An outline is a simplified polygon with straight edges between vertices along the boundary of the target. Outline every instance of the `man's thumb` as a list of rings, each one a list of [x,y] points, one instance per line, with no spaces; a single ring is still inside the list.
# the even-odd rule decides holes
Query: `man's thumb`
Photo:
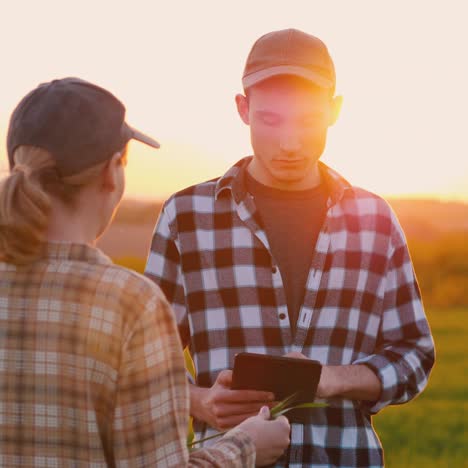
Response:
[[[217,383],[224,386],[228,388],[230,388],[232,381],[232,371],[230,370],[224,370],[219,373],[219,374],[216,380]]]

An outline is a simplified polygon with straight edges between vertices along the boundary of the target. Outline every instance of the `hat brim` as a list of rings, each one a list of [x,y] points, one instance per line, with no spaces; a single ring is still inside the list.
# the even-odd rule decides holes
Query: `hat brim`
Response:
[[[130,138],[138,141],[154,148],[159,149],[160,147],[160,143],[155,140],[147,135],[132,127],[127,124],[127,126],[130,131]]]
[[[291,75],[300,77],[310,81],[321,88],[330,89],[334,87],[335,83],[332,79],[325,77],[321,74],[301,67],[288,65],[282,65],[257,71],[243,77],[242,81],[244,89],[248,88],[260,82],[272,77],[280,75]]]

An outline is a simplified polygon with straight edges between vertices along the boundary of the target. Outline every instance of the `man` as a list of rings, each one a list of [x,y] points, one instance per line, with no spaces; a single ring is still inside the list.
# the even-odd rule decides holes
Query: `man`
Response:
[[[211,447],[189,453],[186,445],[189,414],[189,396],[180,341],[172,312],[160,289],[145,277],[114,264],[93,245],[111,220],[124,192],[127,143],[133,138],[158,149],[158,142],[127,125],[124,105],[107,90],[77,78],[65,78],[40,85],[23,99],[12,114],[7,141],[10,172],[0,185],[0,466],[148,467],[191,466],[239,467],[270,464],[283,453],[289,442],[289,422],[283,417],[270,422],[268,407],[227,434]]]
[[[371,415],[388,405],[404,403],[415,397],[425,386],[434,361],[434,347],[402,229],[387,203],[377,196],[353,185],[319,160],[326,144],[327,132],[338,116],[341,99],[335,95],[335,68],[325,45],[316,37],[291,29],[264,34],[254,45],[248,57],[243,76],[244,95],[236,95],[237,108],[242,121],[250,126],[253,156],[240,160],[223,177],[191,187],[173,195],[164,205],[156,227],[145,273],[160,285],[176,313],[181,339],[194,358],[197,376],[191,387],[191,410],[198,433],[208,436],[212,428],[231,427],[255,412],[264,403],[259,397],[240,400],[230,390],[234,354],[245,351],[319,360],[324,366],[316,395],[329,405],[292,418],[291,447],[277,466],[383,466],[383,451],[371,423]]]

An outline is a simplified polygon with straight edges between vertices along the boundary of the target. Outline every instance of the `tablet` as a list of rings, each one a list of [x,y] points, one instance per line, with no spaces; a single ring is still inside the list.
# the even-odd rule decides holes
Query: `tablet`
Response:
[[[315,396],[320,377],[322,365],[317,361],[290,357],[274,356],[252,353],[240,353],[235,356],[232,385],[232,389],[250,389],[274,392],[276,400],[281,400],[292,395],[297,392],[298,394],[296,402],[312,402]]]

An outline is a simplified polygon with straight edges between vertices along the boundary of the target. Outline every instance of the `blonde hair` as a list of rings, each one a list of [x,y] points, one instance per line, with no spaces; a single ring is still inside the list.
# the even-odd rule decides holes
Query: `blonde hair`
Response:
[[[46,239],[51,209],[51,196],[60,200],[65,204],[73,208],[80,190],[98,177],[108,161],[103,162],[72,176],[61,177],[56,167],[55,161],[49,152],[41,148],[29,146],[20,146],[15,150],[14,159],[15,164],[10,174],[0,182],[0,260],[18,265],[27,264],[35,260],[41,255]]]

